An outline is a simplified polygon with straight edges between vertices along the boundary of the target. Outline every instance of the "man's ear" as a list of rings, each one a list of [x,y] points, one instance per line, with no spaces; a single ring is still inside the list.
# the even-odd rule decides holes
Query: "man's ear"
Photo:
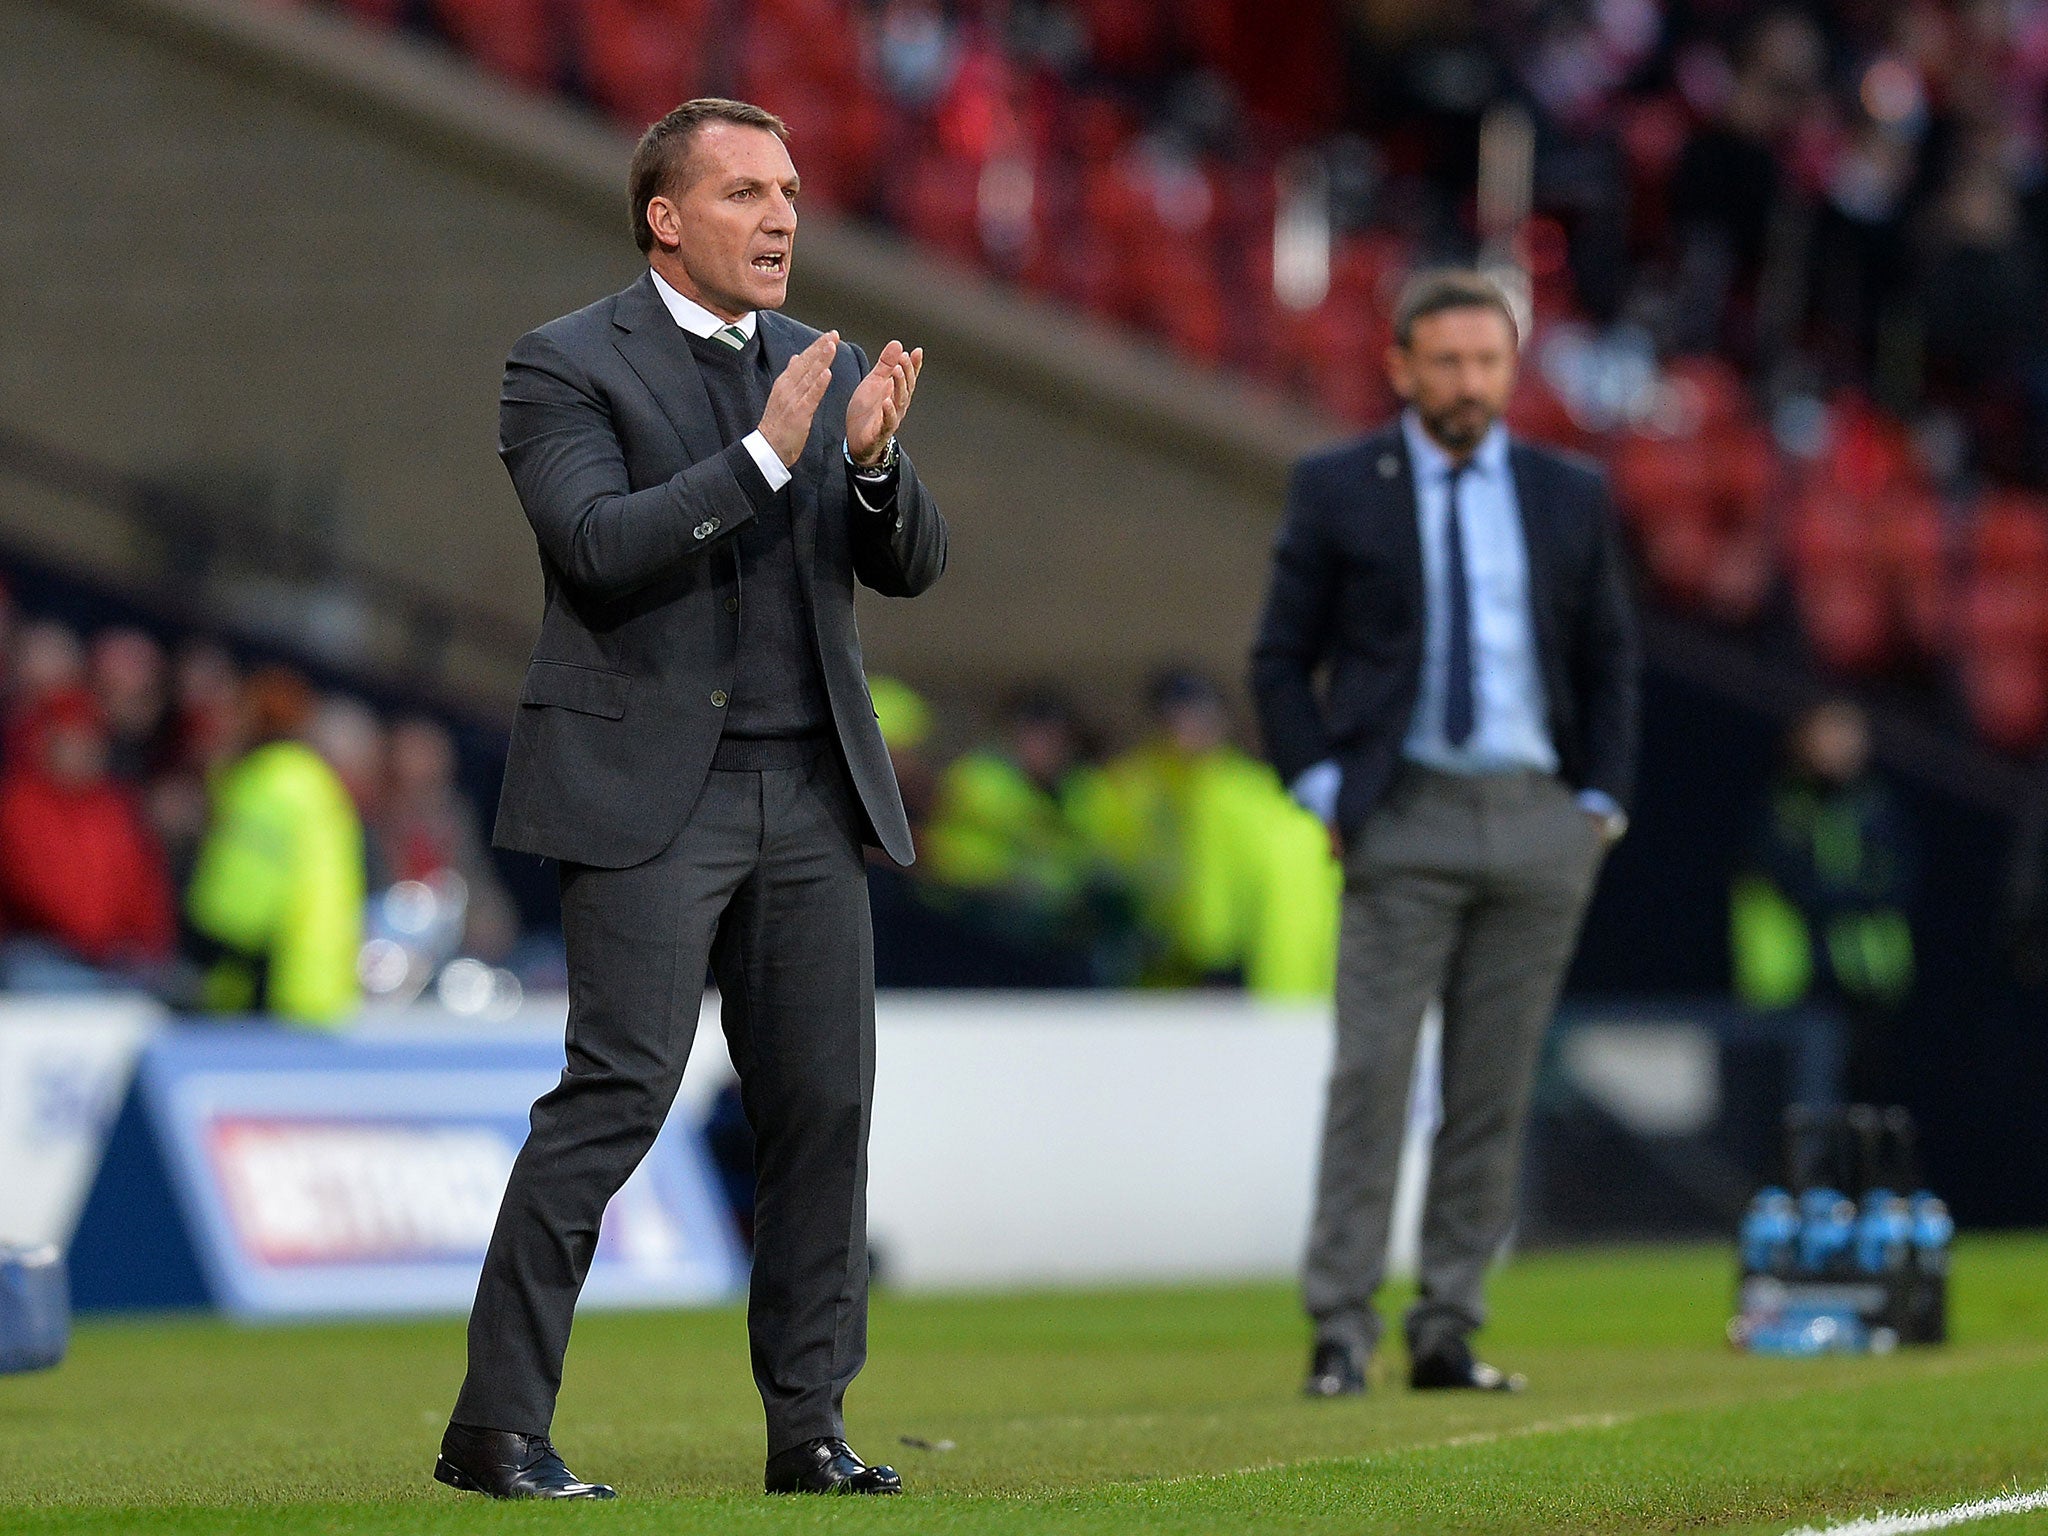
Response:
[[[681,211],[665,196],[656,196],[649,200],[646,209],[647,222],[657,244],[666,250],[673,251],[680,245]]]
[[[1408,354],[1397,342],[1388,347],[1385,356],[1385,365],[1388,378],[1398,397],[1405,401],[1413,398],[1413,386]]]

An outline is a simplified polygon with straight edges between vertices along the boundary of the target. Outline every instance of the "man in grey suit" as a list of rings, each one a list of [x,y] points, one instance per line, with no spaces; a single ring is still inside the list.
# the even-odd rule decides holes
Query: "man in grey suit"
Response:
[[[500,1497],[611,1497],[611,1489],[572,1477],[548,1439],[570,1326],[606,1204],[649,1148],[670,1109],[693,1038],[708,963],[756,1145],[758,1193],[749,1322],[753,1370],[766,1408],[769,1492],[897,1493],[895,1472],[862,1464],[845,1443],[841,1402],[866,1349],[866,1154],[874,1065],[873,960],[862,845],[911,861],[910,831],[863,676],[854,612],[854,582],[905,598],[929,588],[946,564],[946,523],[895,442],[924,358],[892,340],[870,370],[856,348],[784,318],[799,184],[778,118],[740,102],[690,101],[648,129],[630,168],[631,220],[650,269],[623,292],[525,335],[511,351],[501,402],[501,452],[540,547],[546,610],[518,710],[497,821],[496,844],[558,860],[571,989],[564,1074],[538,1103],[502,1203],[470,1318],[467,1372],[435,1470],[443,1483]]]
[[[1382,1279],[1417,1037],[1429,1002],[1441,999],[1443,1120],[1434,1145],[1421,1244],[1421,1293],[1406,1319],[1413,1387],[1513,1390],[1521,1381],[1473,1358],[1469,1338],[1484,1323],[1483,1280],[1511,1229],[1527,1101],[1537,1057],[1604,848],[1623,832],[1635,757],[1638,651],[1618,532],[1602,477],[1589,464],[1511,440],[1500,421],[1515,378],[1517,323],[1499,288],[1475,273],[1433,273],[1414,281],[1398,306],[1390,373],[1408,408],[1395,426],[1301,462],[1293,477],[1251,676],[1269,756],[1297,798],[1326,821],[1345,872],[1336,1008],[1338,1032],[1303,1293],[1316,1333],[1306,1390],[1321,1397],[1361,1392],[1381,1326],[1371,1303]]]

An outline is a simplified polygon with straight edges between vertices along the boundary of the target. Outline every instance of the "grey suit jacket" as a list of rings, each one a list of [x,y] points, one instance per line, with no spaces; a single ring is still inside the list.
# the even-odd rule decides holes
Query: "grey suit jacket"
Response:
[[[685,337],[645,274],[625,291],[529,332],[510,352],[501,399],[500,452],[539,544],[546,608],[515,721],[493,840],[498,846],[588,865],[625,868],[658,854],[679,832],[707,775],[734,682],[739,634],[736,534],[769,500],[768,484],[741,444],[720,442],[706,389]],[[875,515],[854,501],[841,449],[847,400],[868,367],[858,348],[843,343],[790,487],[798,570],[837,733],[874,844],[905,865],[915,857],[900,795],[865,684],[854,610],[855,580],[889,596],[915,596],[937,580],[946,562],[947,525],[904,456],[892,511]],[[775,312],[758,318],[770,370],[776,374],[819,333]]]

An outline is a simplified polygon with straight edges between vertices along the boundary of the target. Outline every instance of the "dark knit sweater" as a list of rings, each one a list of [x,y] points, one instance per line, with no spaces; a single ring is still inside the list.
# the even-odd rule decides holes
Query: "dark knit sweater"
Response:
[[[825,733],[831,728],[830,705],[813,640],[811,620],[798,578],[789,485],[771,495],[751,462],[741,470],[758,511],[736,537],[740,596],[740,628],[736,675],[724,728],[728,737],[785,738]],[[733,350],[722,341],[685,335],[699,366],[723,444],[735,444],[757,428],[772,385],[758,328],[744,350]]]

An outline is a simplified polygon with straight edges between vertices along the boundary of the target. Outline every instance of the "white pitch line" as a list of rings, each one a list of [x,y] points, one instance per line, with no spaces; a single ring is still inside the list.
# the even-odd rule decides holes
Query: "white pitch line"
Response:
[[[1333,1456],[1319,1456],[1165,1477],[1138,1480],[1152,1487],[1206,1483],[1266,1472],[1369,1463],[1391,1457],[1489,1445],[1500,1442],[1586,1430],[1607,1430],[1633,1421],[1635,1414],[1599,1413],[1532,1422],[1498,1430],[1469,1433],[1440,1440],[1393,1445],[1370,1452]]]
[[[1904,1536],[2002,1515],[2048,1509],[2048,1487],[2031,1493],[2016,1494],[1962,1503],[1945,1509],[1911,1514],[1883,1514],[1825,1527],[1804,1527],[1788,1532],[1786,1536]]]

